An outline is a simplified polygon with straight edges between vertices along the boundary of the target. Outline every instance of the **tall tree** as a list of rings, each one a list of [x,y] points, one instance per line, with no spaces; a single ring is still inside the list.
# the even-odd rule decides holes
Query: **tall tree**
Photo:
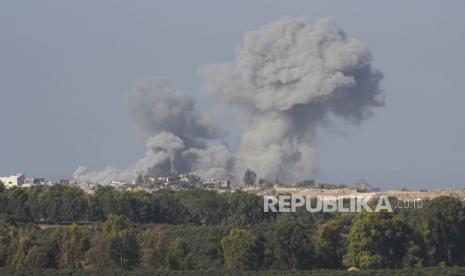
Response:
[[[167,251],[167,262],[169,270],[182,270],[191,268],[189,256],[189,250],[186,241],[182,238],[177,237],[170,241]]]
[[[8,189],[2,194],[6,202],[6,209],[13,219],[20,222],[32,222],[32,217],[30,211],[29,204],[28,206],[29,196],[27,190],[17,187],[13,187]]]
[[[243,181],[246,186],[254,186],[256,182],[257,175],[253,170],[247,169],[244,174],[243,179]]]
[[[235,228],[230,231],[230,233],[221,240],[221,244],[223,251],[224,259],[224,263],[226,267],[245,270],[252,269],[256,268],[256,250],[257,246],[256,241],[256,237],[251,233],[245,230]]]
[[[226,207],[226,202],[222,196],[221,198],[217,191],[210,191],[199,189],[192,190],[184,191],[179,191],[178,196],[183,205],[188,209],[189,209],[196,223],[205,225],[216,224],[221,224],[225,216],[227,205]]]
[[[313,237],[315,246],[316,256],[318,258],[318,262],[322,267],[331,268],[338,268],[342,266],[342,258],[346,252],[347,247],[346,240],[344,237],[343,228],[344,225],[342,219],[335,219],[319,225],[315,232]]]
[[[353,266],[360,267],[365,269],[370,268],[398,268],[402,267],[402,261],[406,253],[406,247],[410,238],[411,230],[402,217],[398,215],[382,211],[384,212],[365,213],[361,213],[356,219],[350,230],[349,237],[349,243],[348,252],[344,257],[344,264],[347,266]]]
[[[16,226],[11,218],[5,214],[1,214],[0,217],[0,266],[6,266],[11,259],[12,255],[14,254],[14,250],[18,239],[18,232],[15,227]]]
[[[142,232],[139,238],[140,242],[141,252],[141,257],[142,265],[146,268],[154,270],[161,270],[166,267],[165,263],[167,252],[168,241],[165,236],[161,229],[157,227],[147,228],[144,232]]]
[[[98,267],[105,265],[109,263],[122,268],[129,268],[133,266],[138,262],[139,256],[139,246],[137,238],[137,230],[127,217],[113,215],[109,215],[107,219],[97,231],[96,236],[92,244],[90,249],[86,255],[86,260],[91,266]],[[96,257],[100,260],[95,260]]]
[[[450,265],[465,265],[465,209],[461,202],[456,198],[442,196],[434,199],[421,210],[423,212],[422,221],[422,233],[427,249],[427,254],[429,258],[429,265],[435,265],[440,262],[444,262]]]
[[[102,269],[108,267],[115,266],[114,262],[110,258],[108,247],[105,234],[102,230],[100,225],[96,231],[94,237],[91,242],[89,250],[84,253],[84,259],[83,268],[88,269]]]
[[[292,219],[286,219],[281,221],[272,228],[268,234],[267,243],[267,249],[268,255],[271,255],[272,262],[272,266],[276,268],[299,269],[310,268],[312,259],[312,247],[310,235],[305,229],[303,225]]]
[[[75,269],[82,268],[84,261],[84,253],[88,250],[89,246],[89,241],[85,229],[81,228],[74,224],[68,227],[64,227],[59,230],[63,231],[59,247],[60,251],[58,258],[58,263],[60,268]]]
[[[29,251],[34,244],[33,245],[33,240],[32,236],[28,233],[24,232],[20,234],[18,238],[15,252],[11,258],[11,260],[10,265],[17,268],[25,267],[26,265],[26,259]]]

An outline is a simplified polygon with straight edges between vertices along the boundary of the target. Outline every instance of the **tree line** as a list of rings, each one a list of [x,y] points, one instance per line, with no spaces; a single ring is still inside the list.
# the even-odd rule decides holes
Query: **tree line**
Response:
[[[269,220],[274,215],[263,212],[263,203],[260,197],[246,192],[222,193],[200,189],[176,191],[170,190],[161,190],[156,192],[117,190],[109,186],[98,186],[93,194],[87,194],[78,187],[59,185],[51,186],[35,186],[27,188],[16,187],[8,189],[0,188],[0,211],[7,214],[17,222],[26,223],[95,222],[104,220],[110,214],[114,214],[128,217],[133,223],[155,223],[178,224],[192,223],[206,225],[218,224],[243,226]]]
[[[266,214],[262,208],[263,200],[256,195],[242,192],[230,192],[220,193],[202,190],[143,192],[118,191],[108,187],[100,187],[91,196],[74,187],[61,186],[16,188],[0,191],[1,210],[0,221],[0,265],[16,268],[52,268],[97,270],[111,267],[121,269],[143,269],[155,271],[218,269],[257,270],[290,269],[339,269],[353,266],[365,269],[391,269],[465,265],[465,208],[458,199],[451,197],[439,197],[427,202],[420,209],[399,209],[392,213],[310,213],[300,208],[296,213]],[[49,229],[40,229],[34,222],[41,220],[51,222],[70,222],[70,225],[55,226]],[[74,224],[81,221],[93,222],[86,225]]]

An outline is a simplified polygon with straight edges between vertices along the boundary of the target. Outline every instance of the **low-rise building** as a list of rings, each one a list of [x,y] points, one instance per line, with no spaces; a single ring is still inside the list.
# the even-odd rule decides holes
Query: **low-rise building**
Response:
[[[22,186],[25,182],[25,174],[21,173],[17,173],[17,174],[9,176],[0,177],[0,181],[3,183],[6,188],[10,188],[16,186]]]
[[[230,181],[228,180],[221,180],[215,179],[211,179],[208,181],[204,181],[202,184],[203,187],[209,189],[225,189],[229,190],[231,188],[230,185]]]

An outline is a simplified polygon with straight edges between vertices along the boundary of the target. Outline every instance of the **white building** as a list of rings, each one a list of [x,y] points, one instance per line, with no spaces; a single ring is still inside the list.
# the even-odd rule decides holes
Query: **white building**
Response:
[[[16,186],[22,186],[25,182],[25,174],[19,173],[10,176],[0,177],[0,182],[2,182],[6,188],[10,188]]]

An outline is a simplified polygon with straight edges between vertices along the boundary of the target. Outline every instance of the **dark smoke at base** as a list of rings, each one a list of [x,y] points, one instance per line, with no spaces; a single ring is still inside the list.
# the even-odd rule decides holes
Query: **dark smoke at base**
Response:
[[[113,180],[132,180],[140,173],[165,174],[170,153],[176,155],[176,165],[186,171],[192,171],[205,179],[233,177],[239,182],[245,170],[249,168],[257,172],[260,178],[292,184],[298,181],[311,178],[318,166],[315,139],[319,127],[329,120],[330,113],[357,124],[372,115],[372,107],[384,106],[384,96],[378,85],[383,75],[371,67],[372,56],[366,45],[359,41],[350,38],[328,18],[312,23],[303,18],[284,17],[256,31],[246,32],[243,44],[238,50],[235,63],[211,65],[201,69],[205,82],[204,87],[207,94],[214,97],[219,103],[235,106],[244,114],[250,123],[232,135],[239,138],[239,149],[232,153],[222,140],[225,134],[212,115],[199,112],[195,106],[195,99],[184,92],[171,87],[167,81],[158,77],[148,77],[141,81],[127,100],[129,112],[144,132],[152,137],[147,140],[147,151],[144,157],[126,170],[117,170],[110,167],[100,172],[91,172],[80,166],[74,173],[75,180],[108,183]]]

